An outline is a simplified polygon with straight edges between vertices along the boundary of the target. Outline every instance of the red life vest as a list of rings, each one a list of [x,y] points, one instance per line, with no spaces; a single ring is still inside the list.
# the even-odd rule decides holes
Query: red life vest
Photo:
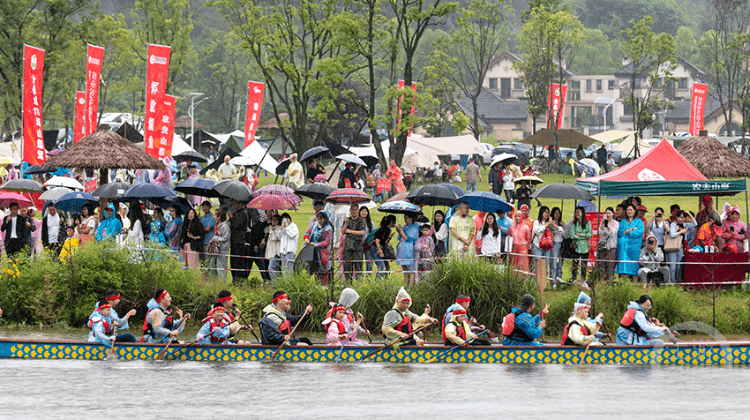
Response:
[[[588,329],[584,324],[580,323],[576,320],[572,320],[564,328],[561,341],[561,345],[568,346],[573,346],[578,345],[569,338],[569,329],[571,325],[575,324],[581,326],[581,333],[585,336],[591,335]]]
[[[331,318],[331,324],[335,324],[337,326],[338,330],[338,334],[346,334],[346,328],[343,322],[343,321],[335,319],[336,318]],[[327,329],[330,328],[330,323],[327,328]]]
[[[87,324],[88,328],[93,328],[94,324],[98,322],[102,323],[104,329],[104,333],[108,336],[112,334],[113,330],[113,325],[112,325],[108,322],[108,318],[106,318],[100,315],[99,317],[90,318]]]
[[[396,326],[396,330],[407,334],[411,334],[413,332],[411,318],[403,314],[401,322]]]
[[[643,312],[642,309],[628,308],[625,314],[620,322],[620,326],[632,332],[638,336],[644,338],[648,338],[647,334],[642,330],[634,318],[637,311],[642,311],[647,321],[647,322],[652,323],[651,318]]]
[[[222,344],[225,340],[225,338],[214,337],[213,333],[216,328],[222,328],[230,324],[226,316],[222,318],[220,323],[216,324],[215,318],[211,318],[208,322],[210,323],[209,337],[210,337],[211,344]]]
[[[463,323],[459,323],[455,320],[451,320],[448,324],[453,324],[456,328],[456,335],[466,342],[467,339],[467,334],[465,329],[463,325]],[[445,332],[443,333],[444,337],[444,344],[447,345],[453,345],[456,344],[452,342],[446,337],[445,336]]]
[[[158,309],[163,313],[164,317],[162,327],[171,331],[173,326],[173,320],[170,310],[165,310],[159,306],[149,309],[144,320],[143,329],[142,327],[143,335],[141,338],[141,342],[145,342],[145,336],[149,335],[153,337],[156,337],[152,326],[149,321],[150,316],[152,311]]]

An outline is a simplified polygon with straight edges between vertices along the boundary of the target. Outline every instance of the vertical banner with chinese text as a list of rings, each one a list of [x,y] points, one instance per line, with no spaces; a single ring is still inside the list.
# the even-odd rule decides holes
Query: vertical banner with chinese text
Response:
[[[158,157],[158,151],[161,135],[160,131],[161,125],[160,120],[161,114],[159,109],[162,106],[166,89],[171,51],[171,47],[152,44],[149,43],[147,57],[147,73],[146,92],[145,96],[146,100],[144,117],[145,121],[144,133],[145,149],[148,154],[154,157]]]
[[[551,129],[554,120],[557,124],[557,130],[562,128],[563,113],[565,97],[567,89],[567,85],[562,85],[554,83],[551,83],[549,88],[548,101],[547,128]]]
[[[245,147],[248,147],[255,140],[255,136],[262,108],[264,89],[264,83],[249,81],[248,86],[248,92],[247,107],[245,125]]]
[[[175,120],[175,111],[176,97],[169,95],[164,95],[162,103],[160,107],[159,128],[158,127],[159,137],[158,158],[161,159],[167,157],[167,158],[171,157],[174,136]]]
[[[98,100],[99,88],[102,66],[105,50],[104,48],[89,44],[87,46],[87,65],[86,88],[86,131],[85,135],[90,135],[97,129],[98,113]]]
[[[22,159],[30,165],[40,165],[46,161],[46,153],[44,145],[42,115],[42,85],[45,51],[28,45],[24,45],[23,77],[23,91],[22,98],[23,120],[22,124],[23,130],[23,154]]]
[[[693,83],[691,105],[689,131],[691,136],[698,136],[700,131],[704,129],[704,116],[708,85],[699,83]]]
[[[75,97],[74,132],[74,143],[77,142],[87,135],[86,130],[87,130],[86,119],[86,92],[81,91],[77,91]]]

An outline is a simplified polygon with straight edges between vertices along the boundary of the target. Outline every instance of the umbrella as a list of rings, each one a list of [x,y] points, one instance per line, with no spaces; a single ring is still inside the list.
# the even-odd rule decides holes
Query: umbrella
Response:
[[[161,185],[157,184],[144,183],[136,185],[127,190],[123,195],[122,198],[127,200],[138,199],[145,199],[149,200],[157,198],[162,198],[176,195],[173,191]]]
[[[0,193],[0,207],[4,208],[8,208],[11,203],[15,202],[21,207],[27,207],[33,204],[30,200],[23,196],[22,195],[9,192]]]
[[[254,158],[246,156],[239,155],[230,159],[229,163],[234,165],[241,166],[253,166],[259,163]]]
[[[441,184],[436,184],[436,186],[443,186],[449,188],[455,193],[457,198],[459,198],[467,194],[465,190],[464,190],[459,186],[453,184],[447,183],[439,183]]]
[[[382,212],[391,213],[401,214],[408,213],[422,213],[422,210],[417,205],[404,201],[395,201],[391,202],[387,202],[379,207],[378,210]]]
[[[326,201],[335,204],[344,204],[361,203],[366,202],[370,200],[370,198],[367,194],[360,190],[351,188],[341,188],[332,192],[326,199]]]
[[[304,152],[299,160],[301,162],[305,161],[309,159],[313,159],[322,155],[329,151],[330,149],[324,146],[316,146]]]
[[[260,196],[269,195],[273,195],[282,197],[287,199],[295,205],[295,206],[302,202],[302,198],[296,195],[294,190],[288,187],[281,185],[276,184],[272,184],[263,187],[259,189],[252,193],[251,198],[256,198]]]
[[[401,201],[406,200],[407,197],[409,193],[399,193],[401,194],[397,194],[389,198],[386,202]]]
[[[220,195],[212,189],[215,184],[213,180],[201,178],[189,178],[176,186],[173,190],[186,194],[207,197],[217,197]]]
[[[168,209],[174,205],[178,206],[182,211],[184,215],[189,209],[193,209],[193,205],[187,199],[187,198],[175,195],[175,196],[166,197],[162,199],[154,199],[153,202],[160,207],[164,209]]]
[[[121,197],[126,191],[132,187],[132,185],[120,182],[115,182],[102,185],[92,192],[91,195],[101,198],[106,198],[113,199]]]
[[[278,162],[278,164],[275,170],[275,174],[278,175],[283,175],[289,166],[291,162],[291,158],[285,158]]]
[[[360,158],[353,154],[343,154],[336,156],[337,161],[338,160],[342,160],[348,162],[365,166],[367,166],[365,162]]]
[[[406,199],[412,203],[433,206],[453,206],[459,203],[458,198],[453,190],[445,186],[431,185],[425,185],[417,188],[407,195]]]
[[[52,149],[54,150],[50,150],[47,154],[49,156],[55,156],[61,153],[64,150],[58,149]]]
[[[493,166],[499,162],[501,162],[507,160],[515,159],[518,157],[514,154],[508,153],[502,153],[498,155],[497,155],[492,158],[490,166]]]
[[[296,204],[286,196],[272,195],[261,195],[254,198],[249,202],[248,207],[249,208],[261,210],[282,210],[297,209]]]
[[[25,174],[27,175],[41,173],[45,173],[54,172],[58,169],[56,168],[42,169],[41,166],[33,165],[31,165],[26,169]]]
[[[523,181],[527,181],[530,185],[534,185],[544,183],[542,179],[535,176],[522,176],[515,179],[514,178],[514,183],[519,183]]]
[[[241,201],[249,201],[251,196],[252,192],[248,186],[241,182],[233,179],[229,179],[219,182],[214,185],[213,189],[222,196]]]
[[[98,206],[98,199],[90,194],[82,192],[69,192],[57,199],[54,203],[58,210],[76,214],[82,212],[82,206],[88,203],[95,207]]]
[[[377,157],[371,156],[360,156],[360,157],[365,163],[367,167],[373,167],[377,164],[379,163],[379,159]]]
[[[598,176],[600,172],[600,165],[594,160],[589,158],[585,158],[578,161],[580,165],[586,166],[592,169],[594,173],[590,176]],[[589,176],[588,173],[587,176]]]
[[[189,159],[194,162],[207,162],[207,159],[201,154],[193,150],[188,150],[172,156],[175,161],[180,162],[185,161]]]
[[[480,191],[467,194],[460,198],[460,202],[467,202],[470,208],[477,211],[481,211],[489,213],[504,213],[513,209],[513,207],[503,200],[499,195],[489,192]]]
[[[73,178],[60,176],[54,176],[45,182],[44,185],[48,187],[64,187],[74,189],[78,189],[83,190],[84,186],[80,182]]]
[[[32,193],[37,192],[41,192],[45,190],[44,186],[40,183],[32,180],[26,179],[14,179],[2,185],[2,189],[7,191],[22,192]]]
[[[568,129],[557,130],[558,136],[558,147],[576,148],[581,144],[584,148],[596,142],[596,140],[581,133]],[[519,142],[521,143],[537,145],[538,146],[545,146],[554,144],[555,140],[554,130],[550,129],[543,129],[538,131],[533,135]]]
[[[66,194],[73,192],[71,189],[63,187],[56,187],[46,191],[40,195],[39,199],[47,201],[55,201]]]
[[[14,165],[18,165],[20,162],[15,159],[11,157],[0,157],[0,165],[7,165],[9,164]]]
[[[295,191],[295,194],[312,198],[314,200],[325,200],[328,195],[336,190],[326,183],[322,182],[315,182],[303,185]]]
[[[551,184],[540,188],[531,194],[531,198],[549,198],[564,199],[587,200],[593,200],[593,196],[586,190],[573,184],[560,183],[558,184]]]

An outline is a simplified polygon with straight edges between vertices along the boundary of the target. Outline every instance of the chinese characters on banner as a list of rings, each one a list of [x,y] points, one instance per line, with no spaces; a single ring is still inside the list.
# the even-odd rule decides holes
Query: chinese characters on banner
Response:
[[[705,107],[708,85],[699,83],[693,83],[691,105],[689,131],[691,136],[698,136],[700,131],[704,129],[704,117]]]
[[[45,51],[28,45],[24,45],[23,84],[22,106],[23,110],[23,154],[22,159],[30,165],[40,165],[46,161],[46,153],[44,145],[42,117],[42,86],[43,68]]]
[[[160,117],[162,117],[160,110],[163,104],[167,82],[171,50],[171,47],[151,44],[148,45],[147,62],[146,103],[144,116],[145,120],[144,136],[146,153],[157,158],[161,135],[160,131],[161,127]]]
[[[98,119],[98,97],[103,58],[104,58],[105,49],[98,46],[87,44],[87,65],[86,88],[86,131],[85,135],[89,135],[96,131],[96,126]]]
[[[248,85],[248,93],[247,108],[245,124],[245,147],[248,147],[255,140],[255,136],[262,108],[264,89],[264,83],[250,81]]]
[[[552,129],[553,120],[557,122],[557,130],[562,128],[563,113],[565,97],[567,89],[567,85],[562,85],[554,83],[551,83],[549,88],[548,101],[547,128]]]
[[[175,119],[175,111],[176,97],[169,95],[164,95],[162,104],[159,108],[160,112],[158,133],[159,133],[158,159],[161,159],[167,157],[171,157],[172,147],[174,137]]]
[[[86,130],[87,129],[86,122],[86,92],[77,91],[75,97],[75,106],[74,129],[74,143],[77,142],[87,135]]]
[[[402,99],[401,94],[398,98],[398,112],[397,129],[399,128],[401,121],[401,112],[402,114],[401,105]],[[405,80],[398,80],[398,89],[400,90],[405,87]],[[416,100],[417,85],[416,82],[412,82],[412,87],[415,94],[414,101]],[[410,115],[413,115],[415,111],[415,107],[411,105]],[[410,126],[408,137],[412,134],[412,130]]]

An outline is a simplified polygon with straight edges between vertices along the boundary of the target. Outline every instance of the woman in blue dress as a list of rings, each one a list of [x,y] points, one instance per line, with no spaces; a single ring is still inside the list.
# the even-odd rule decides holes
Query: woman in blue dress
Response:
[[[626,208],[626,216],[619,224],[617,250],[617,257],[618,261],[617,268],[617,272],[621,277],[628,276],[636,276],[639,268],[639,261],[644,229],[643,222],[635,216],[636,210],[634,205],[628,204]]]
[[[397,264],[401,265],[404,272],[406,286],[412,285],[416,283],[417,272],[412,271],[416,269],[414,247],[419,235],[419,228],[416,222],[416,215],[412,213],[406,213],[404,216],[405,226],[398,225],[397,228],[399,242],[397,246],[396,254]]]

